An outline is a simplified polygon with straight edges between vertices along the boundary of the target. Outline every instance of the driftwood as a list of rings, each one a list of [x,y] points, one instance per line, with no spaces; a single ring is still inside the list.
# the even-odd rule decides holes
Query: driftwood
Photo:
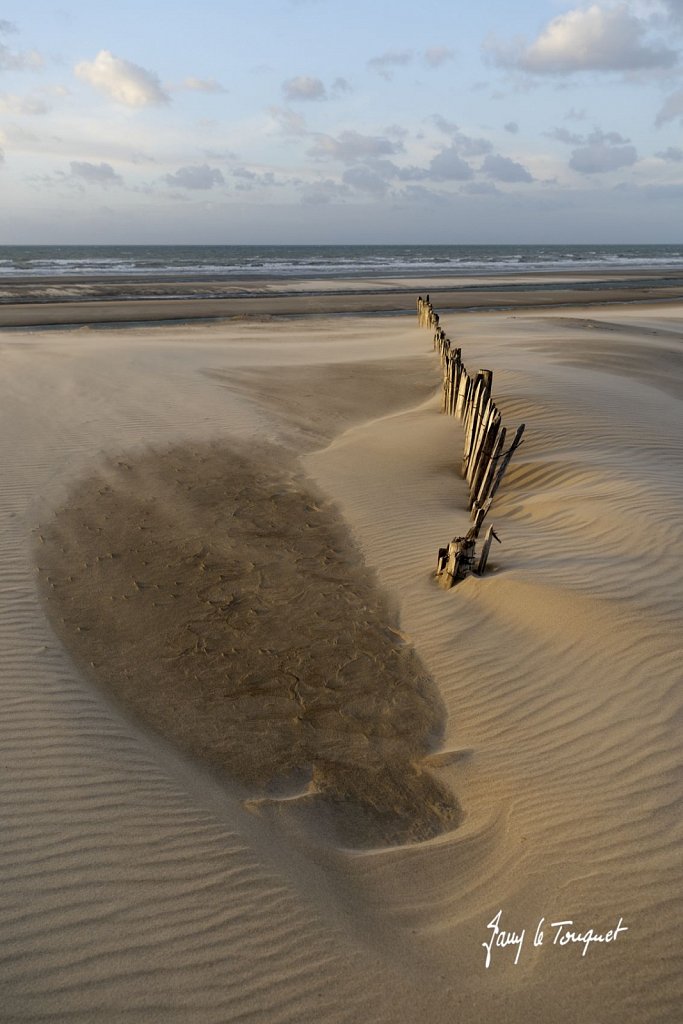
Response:
[[[493,370],[482,368],[471,378],[462,362],[461,349],[452,346],[427,295],[424,299],[419,295],[417,302],[418,323],[433,332],[434,349],[438,352],[443,374],[443,412],[459,419],[463,425],[464,441],[461,471],[469,486],[469,505],[473,525],[465,537],[457,537],[445,548],[439,549],[437,575],[444,586],[450,586],[472,572],[483,573],[487,563],[492,539],[499,540],[492,527],[488,529],[479,558],[474,554],[477,538],[514,453],[522,442],[525,424],[518,427],[513,439],[506,448],[507,429],[502,425],[502,417],[492,398]]]
[[[439,549],[436,574],[442,587],[449,588],[459,580],[464,578],[473,571],[476,558],[475,549],[477,539],[472,528],[465,537],[455,537],[446,548]]]

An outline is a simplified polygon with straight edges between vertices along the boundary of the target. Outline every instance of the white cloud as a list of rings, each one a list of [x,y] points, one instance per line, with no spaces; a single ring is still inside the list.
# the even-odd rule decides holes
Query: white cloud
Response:
[[[455,55],[453,50],[444,46],[435,46],[427,48],[424,52],[424,60],[427,65],[432,68],[436,68],[453,59]]]
[[[369,68],[374,71],[386,80],[391,80],[393,69],[409,64],[412,60],[413,55],[411,51],[399,51],[391,50],[371,59],[367,63]]]
[[[683,121],[683,89],[680,89],[669,96],[665,101],[656,118],[656,124],[658,127],[669,121],[680,119]]]
[[[523,182],[528,183],[534,180],[529,171],[521,164],[507,157],[497,154],[487,154],[482,165],[482,170],[493,180],[510,183]]]
[[[97,184],[103,186],[123,184],[123,179],[113,168],[109,163],[103,162],[96,164],[83,161],[71,161],[70,166],[71,177],[80,178],[90,184]]]
[[[650,43],[645,39],[649,27],[631,13],[626,2],[612,7],[603,7],[595,3],[586,8],[576,8],[558,16],[551,21],[533,43],[519,47],[504,47],[492,42],[487,46],[498,64],[517,68],[535,74],[566,74],[583,71],[629,71],[648,68],[665,68],[673,66],[677,61],[677,53],[660,43]]]
[[[326,90],[322,81],[318,78],[307,76],[297,76],[284,82],[282,88],[285,98],[289,100],[318,100],[327,98]]]
[[[504,126],[504,130],[512,134],[517,134],[519,131],[519,127],[518,123],[514,121],[509,121]]]
[[[20,52],[12,50],[0,41],[0,71],[13,71],[36,70],[42,67],[44,62],[42,56],[35,50]],[[0,35],[5,35],[16,32],[17,28],[13,23],[6,20],[0,20]]]
[[[164,104],[170,101],[169,95],[163,88],[156,74],[131,62],[115,56],[109,50],[101,50],[93,61],[84,61],[77,64],[74,70],[77,77],[85,81],[120,104],[133,108]]]
[[[0,111],[15,115],[41,115],[47,113],[50,109],[47,103],[39,97],[31,96],[22,96],[11,94],[0,94]]]
[[[208,190],[215,186],[224,184],[225,180],[222,171],[205,164],[180,167],[175,173],[165,175],[165,182],[174,187],[196,190]]]
[[[191,76],[184,78],[183,87],[188,90],[206,93],[226,93],[227,89],[214,79],[202,79]]]

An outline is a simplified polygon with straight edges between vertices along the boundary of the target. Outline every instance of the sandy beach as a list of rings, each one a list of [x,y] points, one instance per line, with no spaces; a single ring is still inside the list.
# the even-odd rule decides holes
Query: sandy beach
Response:
[[[12,277],[0,283],[0,327],[17,327],[158,322],[345,314],[413,314],[417,292],[438,290],[440,311],[598,305],[637,301],[677,302],[683,294],[683,275],[678,269],[661,269],[543,272],[531,274],[465,275],[458,277],[389,277],[306,278],[291,276],[278,278],[162,276],[147,276],[31,278]]]
[[[71,283],[14,284],[0,306],[0,416],[3,465],[0,608],[2,686],[0,1020],[281,1024],[511,1022],[676,1024],[683,1000],[676,936],[680,934],[680,768],[683,446],[683,305],[680,276],[632,275],[423,282],[468,367],[493,369],[495,399],[507,422],[528,427],[490,514],[500,538],[487,572],[444,592],[433,581],[437,550],[469,526],[459,424],[440,413],[440,370],[430,336],[411,314],[419,288],[413,280],[245,286],[243,295],[152,293],[74,293]]]

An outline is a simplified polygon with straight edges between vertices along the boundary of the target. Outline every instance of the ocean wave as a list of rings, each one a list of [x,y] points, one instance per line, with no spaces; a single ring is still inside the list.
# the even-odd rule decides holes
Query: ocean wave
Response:
[[[252,247],[227,246],[71,247],[0,247],[0,278],[157,276],[204,277],[312,277],[316,278],[422,274],[461,274],[588,270],[631,269],[681,269],[683,265],[683,246],[663,246],[274,246]]]

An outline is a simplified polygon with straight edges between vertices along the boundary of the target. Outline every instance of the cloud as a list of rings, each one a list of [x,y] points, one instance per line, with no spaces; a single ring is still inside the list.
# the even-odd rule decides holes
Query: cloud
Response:
[[[463,186],[462,191],[470,195],[496,195],[501,194],[497,187],[490,182],[468,182]]]
[[[164,179],[169,186],[195,190],[207,190],[212,188],[216,185],[222,185],[226,183],[221,170],[205,165],[192,165],[179,168],[175,173],[166,175]]]
[[[206,93],[226,93],[227,89],[220,83],[214,79],[201,79],[190,76],[184,79],[183,83],[183,87],[188,90]]]
[[[401,142],[393,142],[385,137],[377,136],[367,136],[355,131],[343,131],[337,138],[326,135],[315,135],[315,142],[309,154],[315,157],[324,157],[339,160],[343,162],[351,162],[395,154],[403,148]]]
[[[423,57],[424,61],[429,68],[436,68],[454,59],[455,54],[453,50],[444,46],[435,46],[425,49]]]
[[[585,140],[585,144],[573,150],[568,164],[571,168],[585,174],[605,173],[623,167],[632,165],[638,160],[636,148],[628,143],[629,141],[616,132],[604,132],[596,128]]]
[[[347,93],[352,91],[351,85],[348,80],[342,77],[337,77],[333,82],[331,88],[332,93],[336,95]]]
[[[13,71],[36,70],[43,66],[44,60],[36,50],[20,52],[13,51],[0,41],[0,70]],[[16,24],[5,19],[0,19],[0,35],[7,35],[18,32]]]
[[[566,144],[576,146],[581,145],[586,141],[584,136],[571,132],[567,129],[561,126],[555,128],[550,131],[544,133],[545,136]]]
[[[251,191],[257,188],[265,188],[282,187],[290,183],[285,179],[278,180],[273,171],[258,173],[244,167],[239,167],[232,170],[232,175],[239,180],[235,188],[239,191]]]
[[[302,190],[301,195],[301,203],[305,205],[325,205],[330,203],[343,201],[349,192],[348,186],[339,183],[331,179],[321,179],[306,185]]]
[[[683,121],[683,89],[680,89],[669,96],[665,101],[656,118],[656,125],[659,127],[669,121],[680,119]]]
[[[38,97],[32,96],[22,96],[11,94],[0,94],[0,110],[13,115],[41,115],[47,113],[50,109],[47,103]]]
[[[269,112],[284,135],[299,136],[303,135],[307,133],[306,123],[304,117],[298,113],[287,108],[283,108],[278,106],[270,106]]]
[[[679,21],[683,20],[683,0],[662,0],[663,5],[666,9],[672,21]]]
[[[298,76],[285,81],[282,86],[282,89],[286,99],[295,101],[300,100],[308,101],[326,99],[327,97],[326,89],[322,81],[318,78],[306,76]]]
[[[72,161],[70,164],[70,173],[72,178],[79,178],[90,184],[96,184],[101,186],[118,185],[123,184],[123,179],[113,168],[109,163],[103,162],[96,164],[84,161]]]
[[[512,134],[517,134],[519,131],[519,127],[518,123],[514,121],[509,121],[504,126],[504,130]]]
[[[439,128],[444,134],[453,135],[459,132],[459,126],[454,122],[448,120],[440,115],[434,115],[433,120],[437,128]]]
[[[469,136],[462,132],[456,124],[436,114],[432,120],[439,129],[450,137],[453,148],[463,156],[470,157],[483,155],[492,150],[492,144],[484,138]]]
[[[626,138],[619,133],[614,131],[606,132],[596,126],[588,136],[572,132],[563,127],[556,127],[552,131],[544,132],[545,136],[566,144],[578,147],[602,147],[607,148],[628,143],[630,139]]]
[[[435,191],[421,185],[408,185],[401,191],[401,197],[405,200],[412,203],[417,203],[421,205],[443,205],[447,200],[441,192]]]
[[[498,154],[488,154],[485,158],[481,169],[491,178],[497,181],[510,183],[523,182],[530,182],[534,180],[529,171],[521,164],[511,159]]]
[[[683,162],[683,149],[676,147],[668,147],[666,150],[658,152],[655,155],[664,160],[674,162]]]
[[[388,126],[384,129],[384,134],[401,140],[406,138],[410,132],[404,127],[395,123]]]
[[[438,153],[430,162],[430,177],[435,180],[453,180],[464,181],[473,178],[473,171],[469,164],[459,156],[457,147],[451,146]]]
[[[387,80],[392,78],[393,69],[409,64],[413,60],[413,55],[411,51],[400,51],[390,50],[379,56],[370,59],[367,63],[368,68]]]
[[[347,169],[344,173],[342,179],[344,183],[358,190],[368,193],[373,196],[380,197],[386,194],[388,186],[385,178],[370,167],[359,165]]]
[[[77,77],[85,81],[118,103],[133,108],[164,104],[170,101],[169,95],[163,88],[156,74],[124,59],[114,56],[109,50],[101,50],[93,61],[83,61],[76,65],[74,70]]]
[[[496,63],[502,66],[514,67],[533,74],[568,74],[584,71],[629,71],[651,68],[670,68],[678,61],[676,52],[659,43],[653,44],[646,41],[647,25],[631,13],[627,3],[623,2],[608,8],[593,4],[586,8],[576,8],[554,18],[531,45],[505,47],[491,41],[486,46]]]

